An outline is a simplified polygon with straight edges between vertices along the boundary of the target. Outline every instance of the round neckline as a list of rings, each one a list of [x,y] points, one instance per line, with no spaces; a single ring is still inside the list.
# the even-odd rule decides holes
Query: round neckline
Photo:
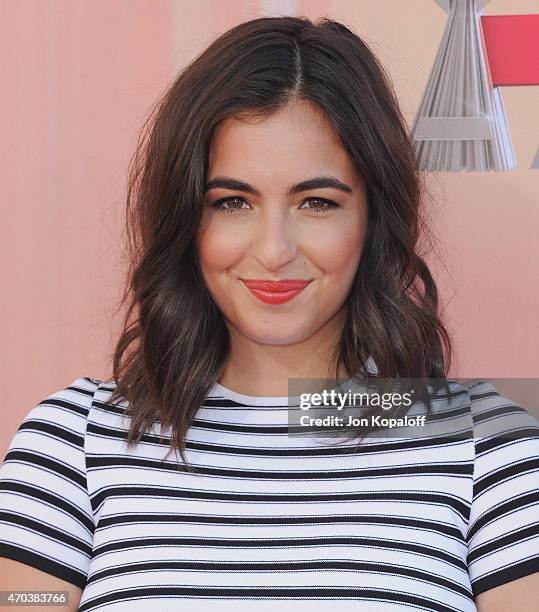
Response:
[[[301,395],[291,396],[255,396],[239,393],[225,386],[220,383],[216,382],[210,395],[217,395],[245,405],[258,406],[294,406],[300,403]],[[350,377],[341,383],[341,387],[350,382]],[[338,386],[331,388],[337,390]]]
[[[300,400],[300,396],[254,396],[240,393],[229,388],[216,381],[210,393],[210,397],[217,395],[224,398],[232,400],[239,403],[254,406],[286,406],[299,404]],[[360,373],[365,371],[376,374],[378,370],[372,356],[369,356],[364,365],[361,369]],[[348,378],[337,387],[333,387],[335,390],[350,382],[353,378]]]
[[[216,394],[227,399],[229,399],[242,404],[258,406],[271,405],[288,405],[289,401],[294,403],[299,400],[299,396],[294,397],[290,396],[253,396],[237,392],[217,382],[215,382],[212,394]]]

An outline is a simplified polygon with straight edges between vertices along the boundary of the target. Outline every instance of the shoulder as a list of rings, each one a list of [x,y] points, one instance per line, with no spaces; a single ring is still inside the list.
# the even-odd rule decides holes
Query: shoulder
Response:
[[[534,440],[530,448],[535,449],[539,441],[539,421],[531,406],[528,406],[510,392],[506,394],[490,382],[478,381],[467,385],[470,398],[470,405],[477,451],[481,453],[488,450],[495,450],[502,444],[530,439]]]
[[[47,448],[52,453],[54,446],[61,442],[69,446],[82,448],[88,415],[91,407],[93,396],[101,381],[91,377],[79,377],[68,385],[49,394],[31,408],[24,417],[15,435],[12,439],[5,460],[12,458],[14,449],[19,448],[35,449],[40,448]]]
[[[519,480],[526,476],[536,478],[539,474],[539,421],[533,413],[514,399],[503,394],[490,382],[480,381],[469,385],[470,402],[475,446],[474,486],[474,500],[488,491],[494,491],[501,482],[505,483],[505,489],[498,488],[506,494],[511,486],[516,486]],[[513,485],[509,484],[514,480]]]
[[[83,416],[87,416],[92,403],[93,397],[96,391],[101,384],[101,380],[87,376],[77,378],[67,385],[50,393],[35,405],[27,414],[25,419],[36,418],[40,418],[47,419],[51,417],[65,421],[70,421],[72,417]]]

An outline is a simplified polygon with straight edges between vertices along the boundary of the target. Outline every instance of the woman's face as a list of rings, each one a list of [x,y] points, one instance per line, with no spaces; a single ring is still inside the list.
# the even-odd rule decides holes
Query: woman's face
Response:
[[[226,119],[217,128],[210,148],[206,203],[197,238],[199,258],[206,286],[232,330],[257,343],[279,345],[298,343],[342,320],[345,313],[345,302],[360,260],[367,224],[366,187],[351,159],[339,143],[329,124],[320,111],[303,102],[296,103],[258,122]],[[310,282],[290,299],[280,303],[251,291],[245,282],[254,280],[297,280]]]

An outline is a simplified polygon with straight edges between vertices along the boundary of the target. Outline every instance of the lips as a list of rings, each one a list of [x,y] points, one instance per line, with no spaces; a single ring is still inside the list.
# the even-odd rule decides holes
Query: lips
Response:
[[[248,288],[260,291],[277,292],[293,291],[303,289],[307,284],[311,282],[310,280],[289,280],[275,281],[253,280],[243,280],[244,284],[246,284]]]
[[[252,294],[264,303],[273,304],[280,304],[288,301],[292,299],[302,291],[312,280],[288,280],[276,281],[254,280],[243,280],[243,282],[250,290]]]

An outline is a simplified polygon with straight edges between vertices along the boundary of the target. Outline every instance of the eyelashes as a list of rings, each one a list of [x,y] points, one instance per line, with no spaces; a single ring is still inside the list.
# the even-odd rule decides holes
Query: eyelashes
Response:
[[[211,207],[225,212],[232,213],[238,212],[242,207],[232,208],[223,208],[222,205],[226,203],[227,205],[231,202],[236,200],[244,202],[243,198],[236,196],[231,196],[227,197],[224,197],[217,200],[211,204]]]
[[[238,196],[227,196],[229,197],[224,197],[217,200],[210,205],[211,207],[223,212],[234,214],[247,209],[242,207],[242,203],[246,203],[245,199]],[[310,206],[304,209],[320,214],[327,213],[329,210],[338,208],[341,206],[333,201],[325,198],[315,197],[307,198],[302,202],[302,205],[308,202],[318,202],[318,205],[314,207]],[[232,201],[239,201],[241,205],[231,208],[224,208],[222,204],[227,204],[229,207]]]

